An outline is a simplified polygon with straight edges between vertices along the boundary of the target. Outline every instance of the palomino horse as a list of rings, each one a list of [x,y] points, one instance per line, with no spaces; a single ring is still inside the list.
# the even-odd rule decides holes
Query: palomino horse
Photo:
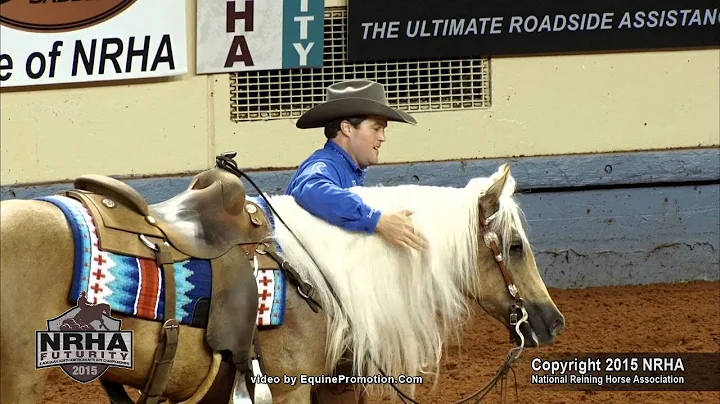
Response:
[[[285,319],[280,327],[260,328],[263,370],[267,375],[316,376],[329,375],[343,358],[348,359],[355,375],[417,375],[437,372],[446,340],[457,334],[470,313],[469,302],[474,301],[513,333],[517,306],[521,305],[527,321],[518,327],[523,345],[531,347],[552,344],[564,325],[564,319],[550,297],[538,270],[521,219],[521,212],[514,198],[515,182],[505,164],[489,178],[474,178],[463,188],[408,185],[392,187],[353,188],[369,204],[384,211],[412,209],[414,226],[429,239],[429,247],[422,252],[391,246],[377,235],[347,232],[322,221],[300,208],[290,196],[275,196],[268,199],[276,214],[273,241],[302,279],[315,286],[315,298],[323,308],[316,313],[298,290],[288,288]],[[46,321],[74,306],[68,298],[74,266],[74,241],[67,219],[55,205],[39,200],[11,200],[2,202],[0,234],[1,322],[1,400],[3,404],[36,403],[44,390],[48,370],[35,370],[35,330],[46,330]],[[215,382],[205,398],[210,402],[227,402],[234,371],[217,373],[217,355],[208,345],[203,328],[180,325],[177,351],[162,395],[171,401],[196,400],[208,391],[208,381]],[[134,330],[134,369],[109,368],[101,379],[142,390],[149,377],[163,323],[115,313],[114,317],[122,319],[122,330]],[[327,389],[327,385],[304,383],[269,385],[275,403],[310,403],[314,390]],[[203,203],[246,204],[244,188],[242,194],[222,194],[222,201]],[[387,386],[366,386],[384,392]],[[229,189],[225,176],[222,190]]]

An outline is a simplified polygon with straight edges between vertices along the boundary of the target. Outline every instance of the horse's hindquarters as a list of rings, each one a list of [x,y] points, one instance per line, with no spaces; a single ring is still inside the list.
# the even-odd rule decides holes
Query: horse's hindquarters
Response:
[[[69,308],[67,298],[72,277],[74,256],[72,234],[62,212],[49,203],[37,201],[12,200],[0,202],[0,278],[2,282],[0,288],[0,386],[2,403],[36,403],[43,392],[47,370],[35,370],[35,330],[47,330],[47,320],[59,315]]]

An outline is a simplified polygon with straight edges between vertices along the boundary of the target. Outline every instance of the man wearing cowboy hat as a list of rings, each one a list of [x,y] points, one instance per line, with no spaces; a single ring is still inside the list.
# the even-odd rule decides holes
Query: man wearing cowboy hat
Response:
[[[347,80],[327,87],[326,102],[309,110],[298,119],[296,126],[302,129],[323,127],[327,140],[323,148],[316,151],[301,164],[287,187],[286,194],[292,195],[298,204],[312,214],[332,224],[351,231],[379,234],[393,244],[419,249],[425,248],[426,240],[415,232],[409,217],[413,212],[407,210],[399,212],[382,212],[364,203],[358,195],[347,190],[354,186],[363,186],[368,167],[378,163],[379,150],[385,139],[385,129],[389,121],[417,124],[415,119],[403,111],[390,107],[386,100],[384,85],[366,80]]]

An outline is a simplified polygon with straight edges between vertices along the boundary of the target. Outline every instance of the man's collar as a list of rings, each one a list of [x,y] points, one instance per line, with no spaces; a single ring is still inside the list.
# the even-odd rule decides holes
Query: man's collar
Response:
[[[366,173],[367,169],[362,169],[358,166],[354,160],[349,154],[348,152],[341,147],[335,142],[331,140],[328,140],[325,145],[325,148],[332,150],[340,154],[346,161],[349,164],[353,171],[357,172],[363,175]]]

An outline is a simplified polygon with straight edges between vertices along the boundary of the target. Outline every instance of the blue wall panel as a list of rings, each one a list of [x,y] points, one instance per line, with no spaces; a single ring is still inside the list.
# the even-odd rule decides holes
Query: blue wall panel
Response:
[[[532,194],[522,194],[518,198],[525,213],[529,235],[535,251],[538,268],[549,286],[568,288],[592,286],[720,279],[720,185],[620,189]]]
[[[509,163],[520,190],[539,190],[561,187],[607,186],[637,184],[677,183],[689,181],[718,181],[720,177],[720,151],[717,147],[671,151],[531,157],[379,165],[371,168],[367,178],[367,185],[382,184],[386,185],[411,184],[457,186],[464,186],[471,178],[490,175],[496,171],[500,164]],[[127,179],[128,184],[139,189],[152,204],[184,189],[189,183],[191,176],[145,179]],[[294,170],[275,170],[247,172],[263,191],[272,194],[282,193],[290,180]],[[11,198],[28,198],[66,188],[70,183],[47,185],[10,185],[0,187],[0,200]],[[255,190],[246,182],[248,195],[256,195]],[[242,160],[237,163],[242,169]]]

